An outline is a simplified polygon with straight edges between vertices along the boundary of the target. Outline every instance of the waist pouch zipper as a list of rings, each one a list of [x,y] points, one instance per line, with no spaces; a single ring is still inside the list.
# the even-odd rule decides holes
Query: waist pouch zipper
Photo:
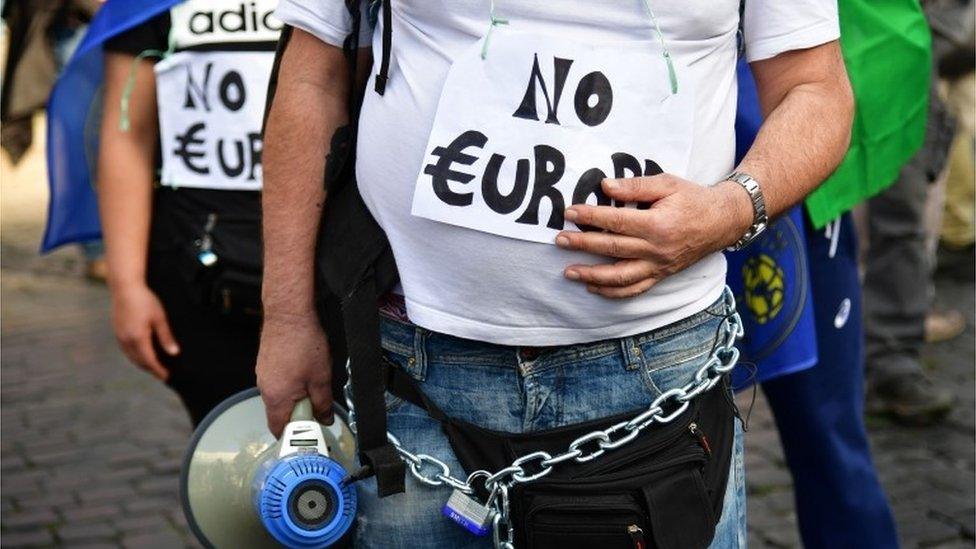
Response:
[[[709,442],[706,435],[699,427],[696,422],[692,422],[689,426],[690,433],[694,436],[705,453],[706,457],[711,458],[712,452]]]
[[[627,527],[627,531],[633,541],[634,549],[646,549],[646,546],[643,529],[636,524],[632,524]]]

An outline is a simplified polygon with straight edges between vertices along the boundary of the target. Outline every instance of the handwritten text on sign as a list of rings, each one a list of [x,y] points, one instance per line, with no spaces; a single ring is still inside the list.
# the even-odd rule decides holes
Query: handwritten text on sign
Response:
[[[601,191],[602,179],[651,175],[664,171],[680,174],[686,170],[693,114],[689,91],[672,97],[664,63],[653,44],[598,47],[513,33],[494,37],[485,60],[477,47],[456,60],[445,83],[416,187],[412,208],[413,215],[513,238],[551,243],[558,231],[576,226],[563,220],[565,207],[579,203],[611,205],[613,201]]]
[[[273,58],[273,52],[187,52],[172,55],[156,65],[160,133],[163,161],[161,181],[164,185],[187,187],[257,190],[261,188],[261,128],[266,91]]]

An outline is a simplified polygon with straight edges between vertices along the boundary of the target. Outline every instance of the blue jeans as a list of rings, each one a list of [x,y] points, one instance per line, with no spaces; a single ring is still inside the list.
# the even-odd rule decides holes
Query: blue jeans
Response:
[[[725,307],[722,299],[704,311],[669,326],[633,337],[547,349],[510,347],[465,340],[432,332],[401,321],[383,319],[382,338],[386,358],[415,378],[424,394],[449,416],[493,430],[514,433],[532,432],[580,423],[646,407],[664,391],[687,384],[709,356]],[[375,479],[359,482],[359,521],[355,546],[365,548],[491,548],[491,537],[476,538],[441,515],[441,509],[451,494],[451,488],[422,485],[408,473],[405,493],[378,499]],[[387,395],[388,427],[408,450],[429,454],[447,463],[456,477],[465,475],[438,423],[415,405]],[[737,420],[734,454],[721,517],[712,546],[718,549],[745,547],[746,536],[742,433]]]

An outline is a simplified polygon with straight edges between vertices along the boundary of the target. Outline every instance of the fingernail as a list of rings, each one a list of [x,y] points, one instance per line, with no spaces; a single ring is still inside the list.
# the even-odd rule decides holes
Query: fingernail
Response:
[[[620,186],[619,182],[613,179],[606,179],[605,181],[604,179],[604,184],[605,188],[610,189],[616,189]]]
[[[166,347],[166,351],[171,355],[175,355],[179,354],[180,351],[178,346],[176,345],[170,345]]]
[[[575,210],[571,209],[567,209],[565,213],[565,219],[569,220],[570,221],[574,221],[578,218],[578,214]]]
[[[566,270],[565,273],[566,278],[573,280],[578,280],[580,279],[580,275],[578,271],[574,270]]]
[[[570,241],[567,237],[563,236],[557,236],[556,241],[555,241],[557,246],[564,248],[569,248],[570,246]]]

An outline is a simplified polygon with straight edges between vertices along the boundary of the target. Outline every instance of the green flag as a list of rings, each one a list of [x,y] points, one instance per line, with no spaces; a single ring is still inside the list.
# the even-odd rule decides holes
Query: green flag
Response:
[[[854,93],[856,106],[850,147],[842,163],[828,180],[806,200],[806,205],[814,226],[820,228],[858,203],[888,187],[894,182],[901,168],[921,147],[925,133],[932,60],[930,31],[918,0],[839,0],[841,46]]]

